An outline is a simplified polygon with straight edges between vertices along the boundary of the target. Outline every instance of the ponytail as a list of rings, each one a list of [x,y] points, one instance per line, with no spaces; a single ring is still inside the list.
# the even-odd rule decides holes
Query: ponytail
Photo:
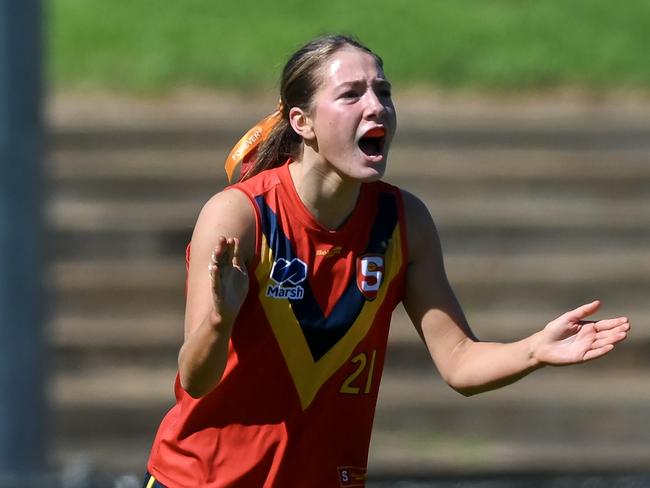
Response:
[[[241,164],[240,176],[239,180],[243,180],[250,171],[255,163],[256,156],[261,143],[269,137],[282,118],[282,103],[280,102],[277,110],[272,114],[263,119],[245,133],[231,150],[225,162],[225,170],[229,181],[232,181],[232,177],[236,168]]]
[[[299,150],[302,139],[292,128],[287,118],[282,117],[272,129],[268,136],[260,145],[255,162],[249,170],[242,174],[242,180],[253,176],[265,170],[280,166],[289,158],[295,159],[298,155]]]

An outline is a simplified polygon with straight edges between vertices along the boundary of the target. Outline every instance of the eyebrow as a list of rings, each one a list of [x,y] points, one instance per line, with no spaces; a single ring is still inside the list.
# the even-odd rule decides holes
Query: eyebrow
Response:
[[[379,79],[374,83],[372,84],[377,85],[378,85],[382,87],[391,88],[392,88],[392,86],[390,82],[388,80],[384,79]]]
[[[362,78],[357,80],[352,80],[343,82],[337,85],[336,89],[347,88],[351,86],[354,86],[367,83]],[[380,78],[372,82],[372,86],[378,86],[392,88],[391,83],[387,80],[383,78]]]

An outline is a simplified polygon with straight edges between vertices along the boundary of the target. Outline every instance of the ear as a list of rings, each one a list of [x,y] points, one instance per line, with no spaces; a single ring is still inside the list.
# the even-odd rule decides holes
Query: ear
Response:
[[[289,121],[294,131],[306,141],[313,140],[315,137],[312,120],[308,114],[302,109],[298,107],[292,107],[289,112]]]

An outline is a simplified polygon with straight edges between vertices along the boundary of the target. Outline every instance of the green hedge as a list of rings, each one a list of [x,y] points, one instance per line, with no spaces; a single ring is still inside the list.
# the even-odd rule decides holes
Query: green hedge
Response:
[[[160,92],[179,87],[213,87],[233,89],[265,88],[275,83],[286,57],[309,38],[324,32],[353,33],[384,57],[388,76],[402,85],[433,85],[448,89],[504,91],[574,86],[598,90],[614,88],[650,89],[650,63],[646,52],[650,42],[650,0],[626,0],[618,3],[604,0],[331,0],[316,1],[296,0],[240,0],[236,1],[206,0],[155,1],[149,0],[50,0],[47,4],[46,32],[50,78],[58,88],[98,88],[137,92]]]

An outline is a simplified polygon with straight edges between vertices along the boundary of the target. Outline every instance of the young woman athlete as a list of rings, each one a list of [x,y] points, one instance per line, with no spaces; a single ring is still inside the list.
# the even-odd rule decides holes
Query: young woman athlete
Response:
[[[179,372],[175,384],[176,404],[162,421],[151,452],[145,486],[190,487],[364,487],[371,429],[392,311],[401,300],[445,382],[466,396],[508,385],[542,366],[581,363],[604,355],[626,336],[630,326],[627,318],[586,321],[599,307],[598,300],[566,313],[522,341],[504,344],[478,341],[472,333],[445,275],[438,236],[429,211],[417,197],[381,181],[396,126],[396,115],[381,58],[348,36],[326,36],[312,41],[294,54],[283,70],[279,110],[244,137],[229,158],[232,163],[244,159],[240,181],[211,198],[200,213],[191,242],[188,270],[185,338],[178,357]]]

